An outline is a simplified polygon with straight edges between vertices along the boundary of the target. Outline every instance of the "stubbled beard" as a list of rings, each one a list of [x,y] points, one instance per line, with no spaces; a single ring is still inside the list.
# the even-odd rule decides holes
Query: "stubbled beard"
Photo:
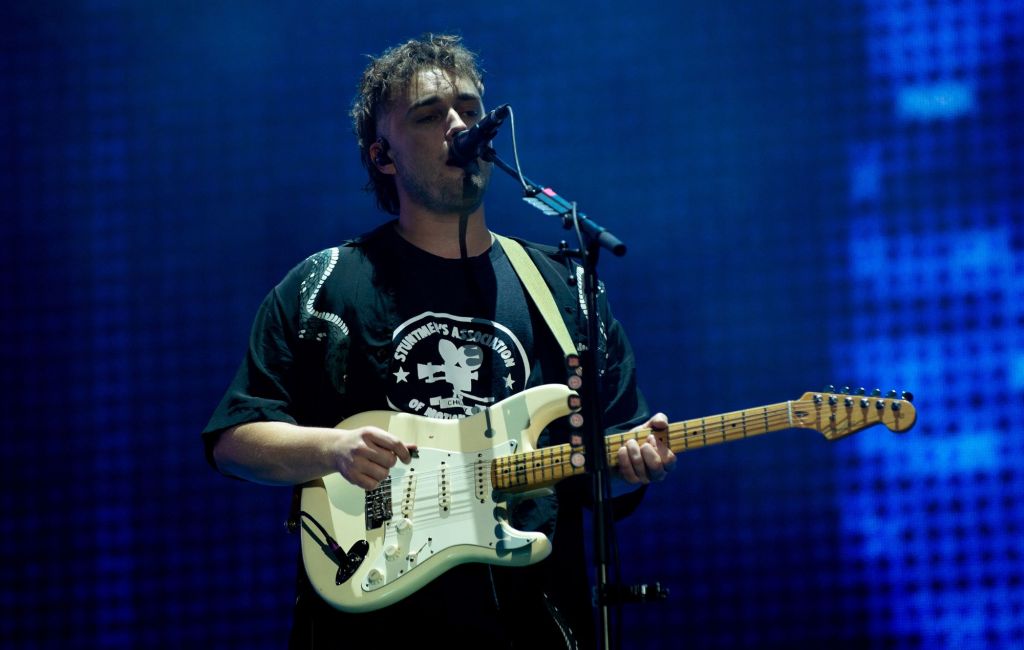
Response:
[[[470,214],[475,211],[482,205],[490,174],[490,169],[483,169],[474,161],[465,168],[460,185],[446,178],[443,182],[428,183],[417,177],[403,176],[402,181],[411,200],[429,210],[439,214]]]

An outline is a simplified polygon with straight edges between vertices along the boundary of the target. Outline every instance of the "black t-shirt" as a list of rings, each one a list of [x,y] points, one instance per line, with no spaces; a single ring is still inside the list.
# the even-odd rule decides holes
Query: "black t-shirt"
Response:
[[[502,248],[496,242],[485,254],[469,259],[444,259],[420,250],[390,230],[382,234],[383,244],[398,261],[397,271],[391,279],[396,311],[401,323],[393,330],[386,396],[390,408],[434,418],[462,418],[522,390],[529,379],[533,358],[533,335],[532,310],[522,286]]]
[[[410,245],[388,224],[346,246],[323,250],[296,266],[265,299],[255,318],[247,354],[232,383],[203,433],[208,457],[220,431],[247,421],[283,421],[309,426],[334,426],[355,412],[391,408],[433,417],[462,417],[529,386],[565,381],[565,363],[548,327],[538,315],[498,243],[482,256],[465,260],[440,259]],[[579,637],[590,638],[590,607],[582,545],[582,504],[586,503],[586,481],[560,482],[557,497],[524,501],[512,510],[513,526],[558,535],[552,557],[528,568],[502,569],[474,563],[456,567],[394,606],[354,616],[335,611],[314,594],[300,566],[293,636],[296,647],[358,647],[359,643],[439,640],[450,647],[505,647],[511,637],[541,648],[563,637],[552,612],[560,608]],[[622,431],[646,418],[646,405],[636,388],[631,347],[601,297],[601,339],[596,343],[603,377],[606,424]],[[578,346],[583,343],[578,288],[566,280],[577,273],[570,262],[531,246],[527,248],[545,279]],[[553,425],[540,442],[564,442],[564,429]],[[640,493],[623,505],[623,514],[636,505]]]

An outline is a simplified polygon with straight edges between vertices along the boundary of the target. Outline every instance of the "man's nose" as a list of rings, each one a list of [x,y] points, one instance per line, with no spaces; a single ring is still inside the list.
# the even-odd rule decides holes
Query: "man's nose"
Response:
[[[467,130],[469,128],[463,120],[458,111],[451,109],[448,113],[448,128],[446,132],[446,138],[450,141],[460,132]]]

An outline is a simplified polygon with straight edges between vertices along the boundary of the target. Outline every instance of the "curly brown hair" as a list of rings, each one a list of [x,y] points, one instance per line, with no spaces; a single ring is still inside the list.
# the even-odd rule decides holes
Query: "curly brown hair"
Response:
[[[419,71],[429,68],[437,68],[454,75],[467,78],[472,81],[483,96],[482,71],[479,66],[476,54],[464,47],[460,36],[427,34],[388,49],[378,58],[373,57],[363,73],[351,111],[354,129],[360,151],[360,158],[369,175],[365,190],[375,192],[378,207],[393,215],[399,214],[399,200],[394,177],[381,172],[370,158],[369,148],[378,139],[377,126],[379,121],[390,108],[396,96],[405,90],[406,86]]]

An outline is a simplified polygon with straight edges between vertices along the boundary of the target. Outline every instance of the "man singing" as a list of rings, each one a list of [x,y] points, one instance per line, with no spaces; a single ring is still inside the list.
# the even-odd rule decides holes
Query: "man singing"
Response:
[[[369,410],[390,409],[432,418],[463,418],[532,386],[566,382],[565,358],[551,329],[532,301],[504,249],[487,228],[483,203],[492,165],[479,159],[460,167],[449,154],[456,135],[474,125],[484,115],[482,78],[475,56],[454,36],[428,35],[388,50],[365,69],[352,111],[361,156],[380,209],[398,217],[349,243],[314,254],[299,264],[267,295],[255,318],[246,357],[203,434],[209,460],[225,474],[265,484],[296,485],[334,473],[365,490],[377,488],[397,462],[410,463],[417,447],[377,427],[333,428],[345,418]],[[553,495],[515,502],[510,517],[515,529],[541,531],[553,541],[552,556],[529,567],[508,568],[476,563],[458,565],[394,605],[359,615],[338,611],[317,596],[301,567],[290,646],[295,648],[402,647],[403,643],[438,643],[446,647],[590,647],[595,640],[583,545],[582,508],[590,503],[589,480],[579,477],[559,482]],[[633,353],[602,292],[599,300],[600,338],[594,344],[602,381],[601,403],[608,432],[668,427],[664,414],[651,415],[636,385]],[[673,454],[652,435],[639,444],[632,440],[617,451],[615,510],[620,517],[634,509],[643,491],[628,488],[662,479],[675,463]],[[576,345],[588,345],[576,278],[577,264],[556,250],[524,243]],[[545,430],[540,445],[567,443],[569,427],[559,419]]]

